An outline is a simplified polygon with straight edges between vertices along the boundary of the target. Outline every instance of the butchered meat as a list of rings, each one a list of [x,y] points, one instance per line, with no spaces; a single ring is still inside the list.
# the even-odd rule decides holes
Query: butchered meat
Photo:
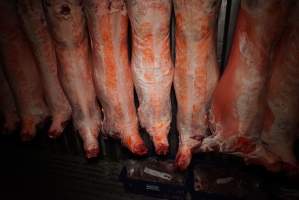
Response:
[[[132,29],[132,54],[131,63],[133,75],[133,79],[139,101],[138,116],[142,127],[144,127],[152,138],[157,154],[166,154],[168,151],[168,138],[167,138],[170,127],[171,117],[171,109],[170,94],[173,78],[173,69],[170,52],[170,36],[171,0],[127,0],[127,7]]]
[[[18,111],[22,123],[21,138],[25,141],[31,140],[36,135],[36,126],[45,120],[48,116],[48,109],[43,99],[43,92],[39,75],[37,69],[36,63],[33,54],[26,37],[22,31],[21,28],[19,19],[17,15],[16,4],[15,0],[2,0],[0,3],[0,43],[1,52],[4,64],[4,68],[15,98]]]
[[[93,71],[95,86],[97,95],[101,103],[104,112],[103,129],[106,134],[120,139],[124,145],[134,153],[141,155],[145,154],[147,150],[139,134],[138,127],[138,122],[134,102],[133,83],[128,55],[128,44],[127,40],[128,34],[128,18],[125,4],[123,0],[85,0],[84,6],[87,17],[89,31],[91,38],[94,70]]]
[[[72,108],[72,115],[74,126],[79,133],[83,141],[86,157],[89,158],[97,156],[99,152],[98,138],[100,127],[100,114],[99,107],[96,101],[95,89],[94,88],[92,76],[92,70],[89,45],[89,41],[83,12],[81,2],[81,0],[46,0],[45,4],[47,16],[51,32],[55,43],[55,47],[59,66],[58,68],[60,81]]]
[[[294,145],[299,129],[299,49],[299,14],[298,16],[299,8],[298,0],[295,7],[294,5],[292,14],[289,18],[289,21],[287,26],[275,52],[272,63],[273,71],[268,90],[267,101],[269,108],[266,113],[266,117],[262,136],[262,140],[267,146],[269,150],[279,157],[279,161],[282,162],[287,169],[293,169],[296,167],[297,163],[294,153]]]
[[[49,108],[50,114],[52,118],[52,122],[51,126],[49,130],[49,136],[54,138],[59,136],[62,132],[64,128],[65,123],[70,119],[71,114],[71,110],[70,106],[62,89],[59,82],[57,72],[57,64],[54,46],[49,32],[42,5],[42,1],[38,0],[18,0],[18,12],[25,32],[31,44],[38,66],[45,93],[46,102]]]
[[[12,93],[11,89],[9,85],[6,77],[3,70],[3,66],[0,65],[0,114],[3,119],[3,124],[1,124],[1,130],[5,133],[10,133],[16,130],[19,122],[19,118],[16,107],[15,100]]]
[[[245,158],[245,160],[250,161],[264,165],[270,169],[277,168],[273,164],[277,162],[277,157],[265,149],[260,139],[263,123],[264,114],[266,106],[266,84],[271,71],[270,62],[271,53],[273,48],[280,36],[283,29],[284,20],[287,14],[289,1],[277,0],[257,0],[253,1],[249,0],[241,0],[241,6],[239,12],[233,43],[227,67],[214,93],[211,106],[210,119],[212,135],[204,140],[201,147],[204,151],[211,150],[218,150],[222,152],[236,154]]]
[[[202,139],[207,136],[208,126],[208,111],[212,95],[217,83],[219,74],[216,57],[216,40],[217,18],[221,1],[215,0],[174,0],[174,4],[176,24],[176,55],[174,85],[178,104],[177,123],[180,139],[179,148],[176,161],[177,166],[181,169],[185,169],[189,164],[191,160],[193,151],[200,146]]]

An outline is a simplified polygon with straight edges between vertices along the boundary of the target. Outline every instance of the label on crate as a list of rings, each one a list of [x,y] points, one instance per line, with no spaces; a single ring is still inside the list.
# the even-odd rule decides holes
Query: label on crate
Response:
[[[170,181],[172,178],[173,177],[169,174],[164,172],[162,172],[152,169],[145,167],[144,172],[145,173],[149,175],[150,175],[163,179]]]
[[[156,185],[146,185],[146,190],[149,190],[159,192],[160,191],[160,187]]]

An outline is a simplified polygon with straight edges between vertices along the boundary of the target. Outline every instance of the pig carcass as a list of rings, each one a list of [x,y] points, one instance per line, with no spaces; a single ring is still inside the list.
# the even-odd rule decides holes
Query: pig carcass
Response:
[[[44,121],[49,115],[48,108],[44,100],[44,94],[41,85],[41,81],[38,72],[35,59],[27,39],[21,28],[20,21],[17,15],[16,4],[15,0],[4,0],[0,2],[0,43],[1,53],[4,65],[4,68],[16,102],[18,112],[21,119],[21,138],[25,141],[31,140],[36,135],[36,126]]]
[[[171,0],[127,0],[127,8],[132,30],[132,54],[131,63],[133,75],[133,80],[139,101],[138,115],[141,126],[145,128],[151,137],[153,141],[155,148],[157,154],[163,155],[167,154],[169,145],[168,140],[168,133],[170,128],[171,118],[171,107],[170,94],[173,78],[173,66],[170,51],[170,27],[171,9],[172,5]]]
[[[89,41],[81,0],[46,0],[45,3],[47,17],[52,35],[54,40],[58,64],[58,73],[63,88],[72,108],[72,116],[74,126],[79,133],[82,139],[85,152],[87,158],[97,157],[99,150],[98,137],[101,123],[101,119],[99,107],[97,103],[92,76],[92,69],[90,53]]]
[[[267,103],[270,109],[267,109],[263,132],[262,133],[262,140],[266,145],[269,150],[279,157],[279,161],[283,163],[283,168],[287,170],[295,169],[297,166],[297,162],[294,153],[294,145],[299,129],[299,49],[299,3],[297,2],[292,8],[292,13],[288,20],[286,20],[288,24],[279,43],[279,44],[275,51],[272,63],[273,71],[268,88],[267,99]]]
[[[16,130],[20,120],[17,111],[14,97],[13,96],[11,89],[9,85],[6,77],[3,70],[3,66],[0,65],[0,114],[3,119],[3,124],[1,124],[2,131],[5,133],[10,133]]]
[[[94,69],[93,74],[96,92],[102,106],[104,115],[103,126],[103,132],[112,137],[120,138],[123,144],[133,153],[140,155],[147,153],[147,149],[139,134],[138,127],[138,121],[134,102],[133,83],[131,71],[129,64],[128,49],[128,18],[125,4],[123,0],[86,0],[84,3],[84,8],[87,18],[89,31],[92,45],[93,65]]]
[[[176,161],[177,165],[180,169],[186,169],[190,162],[192,157],[192,152],[200,146],[202,139],[208,135],[208,111],[212,95],[218,81],[219,74],[217,65],[216,48],[217,18],[220,6],[220,1],[216,0],[174,0],[174,4],[176,23],[176,57],[174,83],[176,96],[178,105],[177,122],[177,127],[179,134],[180,143]]]
[[[242,156],[245,160],[266,166],[269,169],[274,170],[279,166],[276,166],[277,156],[267,150],[262,143],[261,138],[261,134],[266,106],[266,86],[271,73],[270,60],[272,50],[280,36],[283,29],[283,25],[288,11],[290,1],[276,0],[270,0],[266,1],[260,0],[241,0],[241,4],[238,17],[234,38],[228,64],[222,77],[213,94],[209,119],[211,126],[212,135],[204,139],[201,148],[203,151],[216,150],[226,153],[230,153]]]
[[[52,119],[52,123],[49,132],[49,136],[55,138],[59,136],[63,132],[64,126],[71,116],[71,109],[58,79],[57,70],[57,64],[54,46],[51,37],[49,33],[47,24],[41,0],[22,0],[18,2],[18,12],[25,32],[29,40],[34,53],[45,93],[46,102],[49,108],[50,114]]]

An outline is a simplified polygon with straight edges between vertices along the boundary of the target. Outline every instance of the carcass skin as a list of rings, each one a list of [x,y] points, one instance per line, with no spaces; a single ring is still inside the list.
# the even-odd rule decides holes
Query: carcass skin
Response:
[[[64,126],[71,116],[71,108],[59,82],[57,72],[57,64],[54,46],[51,37],[49,33],[45,16],[42,5],[42,1],[38,0],[18,0],[18,11],[24,30],[28,37],[30,41],[38,66],[45,93],[45,98],[52,118],[52,122],[51,126],[49,130],[49,136],[55,138],[59,136],[63,132]]]
[[[120,138],[123,144],[134,153],[140,155],[147,153],[147,149],[139,134],[138,127],[138,121],[134,103],[133,82],[129,64],[127,36],[128,32],[128,18],[125,4],[123,0],[84,0],[84,7],[87,17],[89,31],[91,38],[94,69],[93,74],[97,96],[101,103],[104,112],[103,129],[105,133],[113,137]]]
[[[296,168],[297,162],[294,153],[294,144],[299,128],[299,79],[298,81],[299,73],[299,23],[298,25],[299,17],[298,13],[299,11],[299,4],[297,1],[297,5],[293,7],[293,13],[290,19],[289,23],[275,52],[272,64],[273,68],[273,73],[269,85],[269,89],[267,98],[267,102],[270,108],[267,110],[263,133],[262,134],[262,140],[267,146],[269,150],[279,157],[280,161],[284,163],[284,169],[289,170]]]
[[[266,86],[271,70],[269,63],[272,49],[281,34],[283,27],[284,19],[287,13],[289,1],[277,0],[271,0],[267,1],[259,0],[242,0],[240,9],[232,48],[229,60],[228,65],[214,93],[212,101],[209,119],[211,124],[212,135],[204,139],[201,147],[203,151],[215,150],[219,150],[220,152],[231,153],[244,157],[245,161],[261,164],[271,170],[275,170],[279,166],[272,165],[277,162],[277,157],[265,149],[260,140],[263,123],[264,112],[266,107],[265,93],[266,95]],[[269,24],[270,20],[273,23]]]
[[[95,91],[93,83],[91,62],[88,37],[81,2],[80,0],[47,0],[45,3],[49,25],[54,38],[57,57],[59,63],[58,72],[61,83],[72,108],[72,115],[74,126],[79,133],[83,141],[84,148],[87,158],[97,157],[99,151],[99,146],[97,138],[99,134],[101,118],[100,115],[99,106],[97,105]]]
[[[219,75],[216,57],[216,40],[217,18],[221,1],[215,0],[174,0],[174,5],[176,20],[176,57],[174,83],[178,105],[177,122],[177,127],[179,132],[180,140],[176,161],[178,168],[182,170],[187,168],[192,158],[192,151],[199,147],[203,138],[207,136],[208,124],[208,110],[212,94],[216,86]]]
[[[14,96],[16,101],[18,113],[21,119],[21,139],[24,141],[30,141],[36,134],[36,126],[45,120],[48,116],[48,109],[43,99],[43,92],[39,75],[37,69],[33,54],[26,37],[22,31],[20,26],[20,22],[17,16],[16,5],[16,1],[4,0],[0,2],[0,33],[1,35],[0,40],[1,44],[0,45],[5,71]]]
[[[6,78],[3,70],[3,66],[0,65],[0,113],[3,118],[3,125],[1,125],[2,130],[0,130],[4,133],[10,133],[16,130],[20,120],[18,115],[14,98],[10,87]]]
[[[171,0],[149,0],[145,1],[141,0],[128,0],[127,3],[128,12],[132,29],[132,38],[133,42],[132,47],[132,58],[131,62],[133,75],[133,79],[139,101],[138,115],[141,126],[145,128],[151,137],[153,141],[157,155],[163,155],[167,154],[169,145],[167,136],[170,128],[171,116],[171,109],[170,94],[173,78],[173,69],[170,52],[169,32],[171,12]]]

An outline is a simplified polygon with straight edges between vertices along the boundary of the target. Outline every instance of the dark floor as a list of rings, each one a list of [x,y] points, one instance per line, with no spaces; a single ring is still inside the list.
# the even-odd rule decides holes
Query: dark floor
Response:
[[[1,137],[0,148],[0,200],[28,199],[37,200],[41,199],[45,200],[49,199],[54,200],[93,200],[97,199],[118,200],[132,199],[136,200],[143,199],[150,200],[155,198],[146,197],[141,195],[135,195],[126,193],[118,179],[122,165],[120,162],[103,160],[99,160],[92,162],[87,162],[82,156],[73,156],[65,154],[60,155],[47,152],[40,148],[38,148],[34,145],[16,145],[8,140],[4,141]]]
[[[122,166],[119,162],[104,161],[100,161],[96,163],[88,163],[79,157],[72,157],[49,155],[46,157],[38,152],[32,153],[30,156],[23,154],[27,152],[16,152],[14,153],[19,154],[9,158],[2,158],[0,175],[1,177],[1,190],[5,196],[2,200],[19,199],[51,199],[68,200],[66,199],[78,200],[82,199],[86,200],[105,199],[109,200],[142,199],[154,199],[145,196],[129,194],[124,191],[122,184],[117,180]]]
[[[126,192],[118,178],[123,165],[121,161],[114,161],[113,157],[87,162],[80,153],[71,153],[63,150],[60,144],[63,140],[58,140],[47,146],[40,145],[41,141],[30,144],[20,144],[15,137],[6,137],[0,136],[0,200],[28,199],[35,200],[92,200],[118,200],[133,199],[158,200],[158,198],[147,197],[142,195],[137,195]],[[260,178],[265,180],[266,192],[272,195],[270,199],[290,199],[294,200],[299,199],[299,179],[295,180],[291,185],[285,184],[284,180],[279,176],[265,175],[264,171],[260,171],[258,175]],[[203,163],[214,162],[214,157],[213,159],[201,161]],[[219,164],[210,165],[215,169],[219,169]],[[231,161],[225,163],[226,167],[232,165]],[[248,170],[244,168],[237,170],[242,171]],[[58,151],[53,153],[53,148]],[[203,199],[201,196],[195,199]],[[257,200],[260,198],[253,198]]]

